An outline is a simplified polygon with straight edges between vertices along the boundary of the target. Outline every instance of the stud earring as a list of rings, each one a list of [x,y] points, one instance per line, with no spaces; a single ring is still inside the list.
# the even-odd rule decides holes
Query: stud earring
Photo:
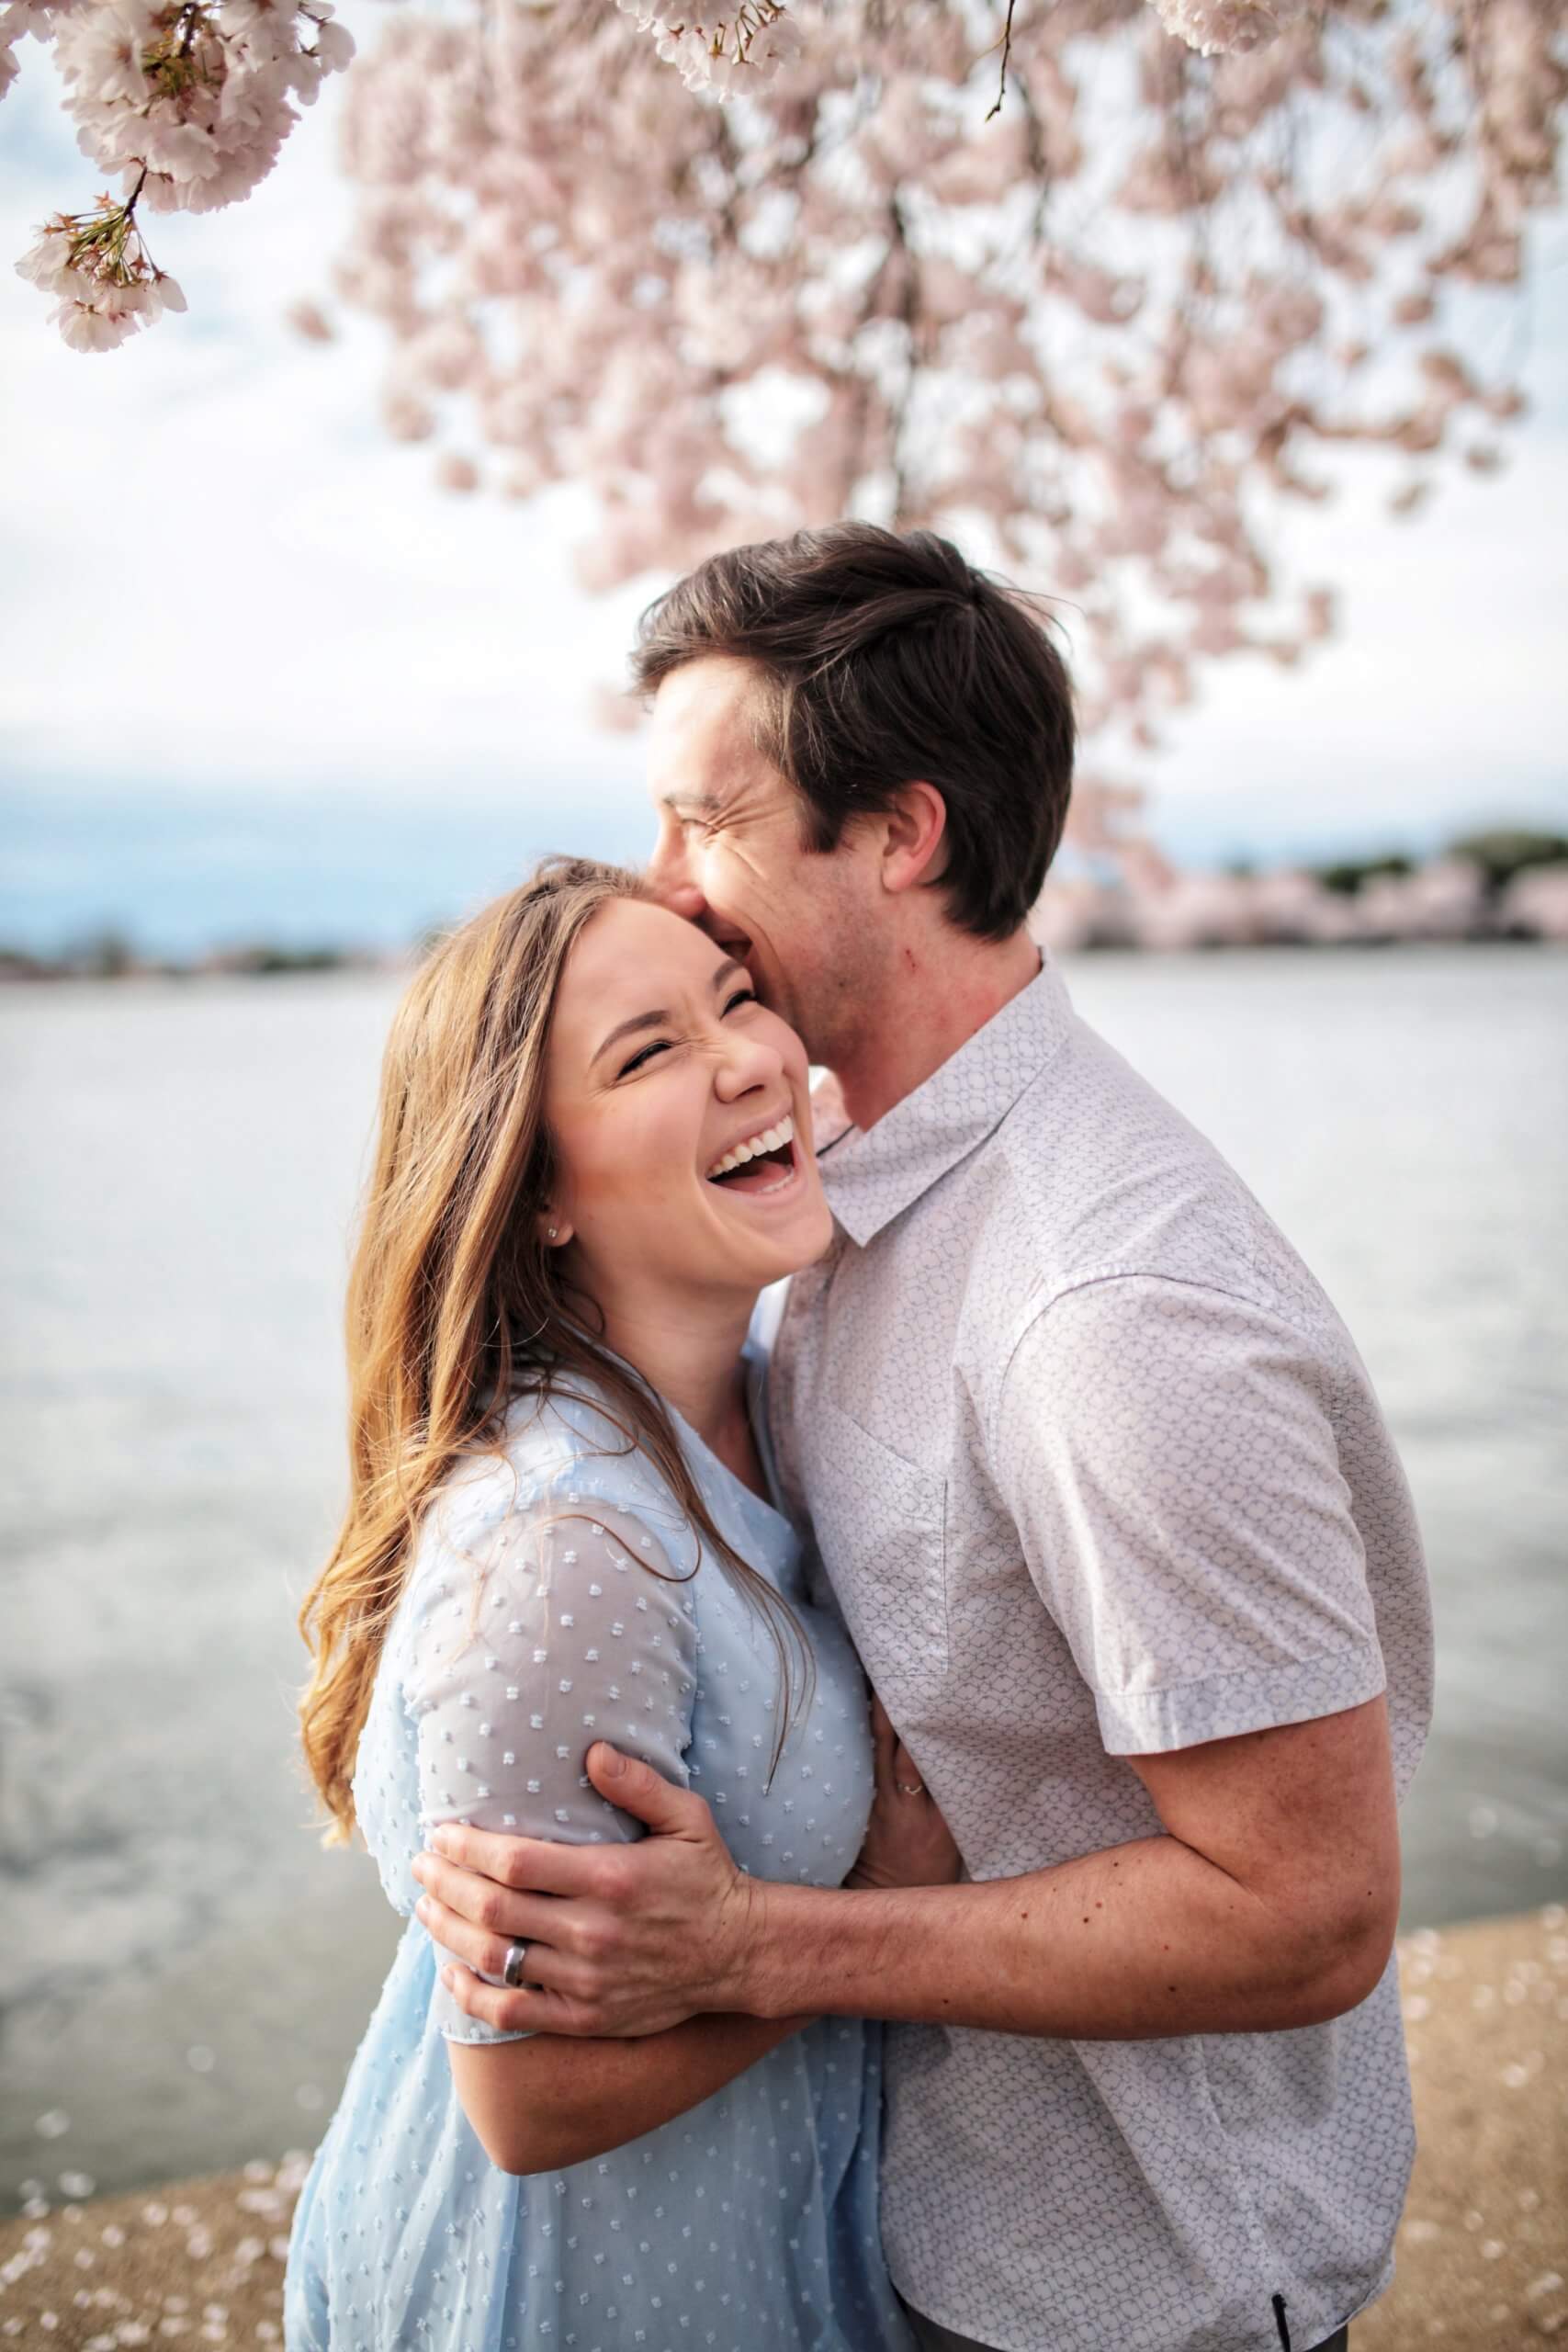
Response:
[[[553,1225],[547,1228],[547,1238],[553,1241],[557,1237],[558,1228]]]

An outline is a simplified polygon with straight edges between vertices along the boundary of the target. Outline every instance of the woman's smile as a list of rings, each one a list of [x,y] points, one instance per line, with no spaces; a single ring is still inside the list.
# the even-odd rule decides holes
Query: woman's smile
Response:
[[[726,1193],[754,1200],[775,1199],[797,1188],[801,1179],[802,1160],[793,1113],[786,1111],[773,1124],[761,1126],[725,1151],[707,1170],[706,1181]]]

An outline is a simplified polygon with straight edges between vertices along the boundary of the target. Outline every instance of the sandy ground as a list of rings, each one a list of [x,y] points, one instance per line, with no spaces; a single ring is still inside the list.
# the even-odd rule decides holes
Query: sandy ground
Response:
[[[1448,2352],[1535,2346],[1568,2329],[1568,1911],[1558,1905],[1520,1917],[1416,1934],[1401,1944],[1402,1974],[1421,2147],[1400,2237],[1397,2278],[1389,2295],[1352,2330],[1356,2352],[1414,2352],[1440,2340]],[[114,2352],[118,2346],[281,2345],[281,2288],[288,2221],[308,2159],[301,2154],[149,2192],[51,2208],[40,2195],[22,2219],[0,2224],[0,2339],[65,2352]]]

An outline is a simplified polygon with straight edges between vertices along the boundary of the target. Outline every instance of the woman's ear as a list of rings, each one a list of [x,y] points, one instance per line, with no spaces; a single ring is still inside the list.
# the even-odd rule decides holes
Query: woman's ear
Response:
[[[938,789],[923,780],[907,784],[881,820],[884,829],[882,876],[885,888],[896,893],[938,879],[945,863],[945,801]]]

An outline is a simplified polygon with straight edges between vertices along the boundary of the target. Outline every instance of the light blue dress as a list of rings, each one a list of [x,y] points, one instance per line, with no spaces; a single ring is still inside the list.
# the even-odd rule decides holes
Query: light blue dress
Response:
[[[811,1599],[795,1531],[675,1419],[687,1464],[725,1539],[787,1596],[812,1641],[816,1683],[768,1784],[780,1703],[777,1656],[764,1622],[696,1540],[649,1461],[626,1444],[600,1406],[584,1397],[513,1407],[504,1454],[463,1464],[427,1515],[381,1660],[355,1763],[355,1806],[390,1904],[407,1917],[419,1893],[409,1869],[430,1825],[446,1818],[577,1842],[640,1837],[641,1826],[598,1798],[582,1772],[586,1747],[602,1736],[705,1796],[737,1861],[761,1878],[837,1885],[855,1860],[872,1803],[873,1766],[864,1677],[830,1603]],[[439,1984],[437,1947],[412,1917],[295,2211],[284,2297],[287,2352],[911,2352],[911,2338],[881,2256],[877,2194],[881,2094],[880,2029],[856,2020],[823,2019],[795,2034],[716,2095],[639,2140],[555,2176],[513,2177],[491,2166],[456,2096],[443,2039],[510,2039],[468,2018]],[[747,1351],[758,1441],[761,1359]]]

